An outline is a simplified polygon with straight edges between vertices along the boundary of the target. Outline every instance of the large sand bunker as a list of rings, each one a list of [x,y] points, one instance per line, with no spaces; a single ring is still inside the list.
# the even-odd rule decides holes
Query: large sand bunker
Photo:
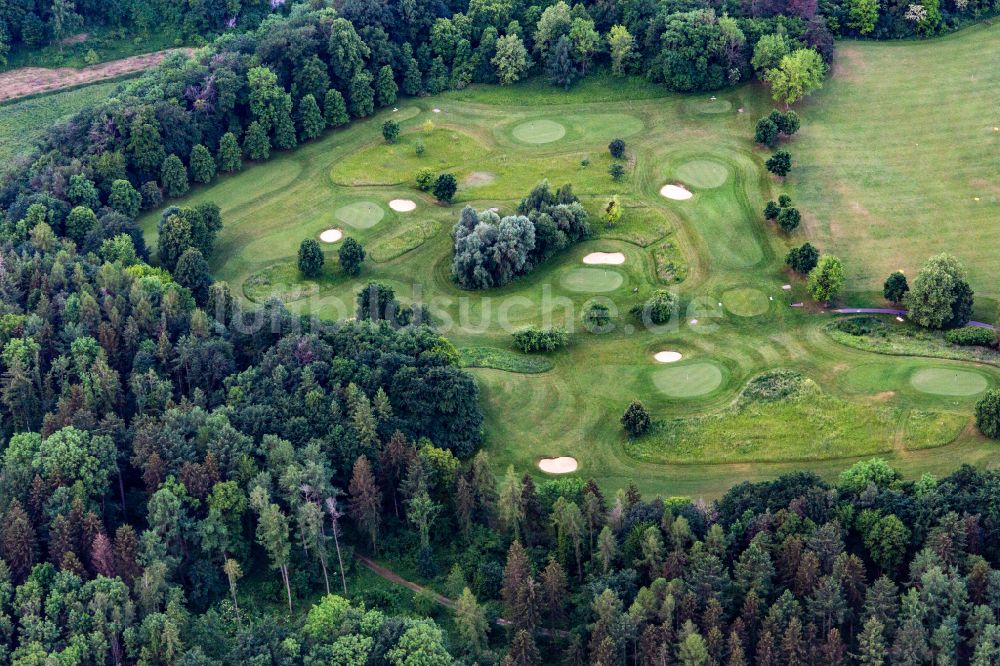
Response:
[[[654,356],[654,360],[661,363],[673,363],[681,360],[682,354],[675,351],[659,351]]]
[[[406,199],[394,199],[389,202],[390,209],[397,212],[410,212],[416,209],[416,204],[414,201]]]
[[[623,253],[619,252],[610,253],[600,252],[593,252],[583,258],[583,264],[596,265],[602,264],[615,265],[620,265],[624,263],[625,257]]]
[[[559,457],[555,458],[549,458],[540,460],[538,466],[541,471],[552,474],[564,474],[574,472],[578,469],[578,464],[575,458],[569,457]]]
[[[669,184],[663,186],[660,191],[661,195],[669,199],[676,200],[689,200],[694,194],[681,185]]]
[[[324,231],[320,234],[319,238],[322,242],[329,243],[334,243],[342,239],[343,233],[341,229],[332,228]]]

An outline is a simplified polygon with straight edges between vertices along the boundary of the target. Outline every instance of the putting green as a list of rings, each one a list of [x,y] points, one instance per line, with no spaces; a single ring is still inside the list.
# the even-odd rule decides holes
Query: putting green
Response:
[[[384,216],[385,212],[383,208],[373,202],[367,201],[360,201],[343,206],[337,209],[334,214],[336,218],[353,227],[360,229],[366,229],[375,226]]]
[[[983,392],[988,386],[987,378],[977,372],[947,368],[932,368],[917,369],[910,377],[910,383],[917,390],[925,393],[949,396],[970,396]]]
[[[707,100],[692,102],[691,106],[696,112],[707,114],[715,114],[729,112],[732,108],[732,102],[722,99]]]
[[[696,159],[681,164],[676,171],[677,179],[697,188],[709,189],[721,186],[728,180],[729,170],[725,165],[717,161],[709,159]]]
[[[537,144],[549,143],[562,138],[566,133],[566,128],[561,124],[552,120],[542,119],[524,122],[518,125],[512,131],[514,138],[524,143]]]
[[[766,313],[770,307],[769,299],[763,292],[754,288],[736,288],[725,292],[722,296],[721,300],[725,308],[734,315],[742,317],[753,317]]]
[[[720,367],[714,363],[707,361],[700,361],[683,365],[667,367],[653,371],[652,380],[657,389],[667,396],[677,398],[686,398],[702,396],[710,393],[719,387],[723,381],[723,373]]]
[[[560,279],[560,283],[565,289],[576,292],[609,292],[619,288],[624,282],[624,276],[616,271],[596,268],[576,268],[563,274]]]

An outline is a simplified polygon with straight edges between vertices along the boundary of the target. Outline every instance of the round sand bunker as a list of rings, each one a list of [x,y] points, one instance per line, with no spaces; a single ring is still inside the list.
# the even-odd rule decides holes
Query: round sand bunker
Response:
[[[600,252],[593,252],[583,258],[583,264],[596,265],[604,264],[613,265],[620,265],[624,263],[625,257],[623,253],[619,252],[610,253]]]
[[[332,229],[327,229],[320,234],[319,238],[322,242],[329,243],[334,243],[340,241],[343,236],[342,230],[334,228]]]
[[[397,212],[410,212],[416,209],[416,204],[414,201],[406,199],[394,199],[389,202],[390,209]]]
[[[687,200],[693,197],[693,193],[688,190],[684,187],[679,185],[669,184],[663,186],[660,191],[661,195],[669,199],[676,200]]]
[[[654,356],[654,360],[661,363],[673,363],[681,360],[682,354],[675,351],[659,351]]]
[[[552,474],[563,474],[575,472],[578,468],[578,464],[575,458],[569,457],[559,457],[555,458],[549,458],[540,460],[538,466],[541,471]]]

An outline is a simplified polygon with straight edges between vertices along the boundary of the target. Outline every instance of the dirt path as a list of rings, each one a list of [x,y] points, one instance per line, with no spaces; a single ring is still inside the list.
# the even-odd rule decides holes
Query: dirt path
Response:
[[[166,56],[178,51],[189,54],[193,53],[193,49],[171,49],[117,60],[77,69],[73,68],[56,68],[22,67],[0,74],[0,103],[26,96],[68,88],[115,78],[143,71],[159,64]]]
[[[379,576],[389,581],[407,588],[416,593],[423,592],[426,588],[418,584],[403,578],[391,570],[384,567],[369,558],[359,554],[355,553],[355,557],[358,562],[375,573]],[[435,599],[439,604],[451,609],[455,608],[455,602],[449,598],[434,592]]]

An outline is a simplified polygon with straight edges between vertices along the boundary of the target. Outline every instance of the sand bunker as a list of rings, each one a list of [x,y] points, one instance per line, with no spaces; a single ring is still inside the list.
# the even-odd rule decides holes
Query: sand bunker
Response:
[[[599,264],[620,265],[624,263],[625,259],[624,254],[620,252],[609,253],[599,252],[594,252],[587,255],[583,258],[583,263],[593,265]]]
[[[543,459],[539,461],[538,466],[543,472],[554,474],[564,474],[573,472],[577,470],[578,466],[576,459],[569,457],[559,457],[553,458]]]
[[[343,236],[342,230],[334,228],[332,229],[328,229],[322,232],[319,237],[322,242],[329,243],[334,243],[341,240]]]
[[[673,363],[681,360],[682,354],[675,351],[663,351],[655,353],[654,358],[657,362],[664,363]]]
[[[414,201],[406,199],[394,199],[389,202],[389,206],[393,211],[400,212],[410,212],[416,209],[416,204]]]
[[[685,200],[690,199],[694,194],[684,187],[679,185],[669,184],[663,186],[660,191],[661,195],[669,199],[676,200]]]

